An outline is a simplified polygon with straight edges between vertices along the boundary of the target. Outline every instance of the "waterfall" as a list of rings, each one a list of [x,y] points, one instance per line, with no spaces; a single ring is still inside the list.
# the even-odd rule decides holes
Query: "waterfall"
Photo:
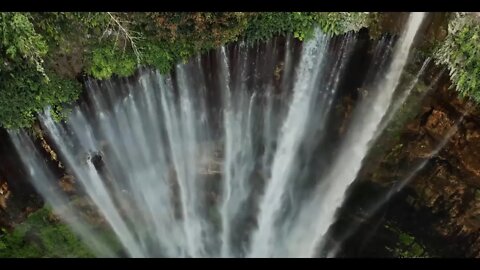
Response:
[[[384,77],[373,76],[375,85],[355,108],[346,133],[340,137],[330,130],[338,124],[334,113],[348,80],[351,57],[358,45],[359,34],[349,33],[340,40],[328,36],[317,29],[313,38],[301,43],[290,36],[277,38],[250,46],[243,42],[227,45],[177,65],[169,75],[143,67],[134,77],[104,81],[87,80],[85,99],[75,106],[68,119],[62,122],[54,121],[49,107],[39,115],[39,122],[46,137],[75,181],[76,194],[101,217],[101,225],[93,226],[72,199],[58,188],[53,170],[46,163],[40,149],[26,131],[11,131],[10,136],[36,189],[54,209],[100,257],[124,256],[133,257],[309,257],[327,254],[323,249],[324,237],[344,199],[347,188],[354,181],[384,116],[390,106],[416,34],[424,17],[424,13],[412,13],[388,63],[382,50],[391,43],[381,40],[372,61],[389,65]],[[118,247],[101,238],[101,229],[116,237]],[[333,135],[337,142],[329,143]]]
[[[380,80],[368,99],[359,105],[353,115],[352,125],[337,155],[336,160],[322,183],[318,185],[314,197],[302,208],[294,228],[290,234],[291,252],[295,257],[306,256],[314,256],[318,253],[317,248],[320,244],[320,251],[324,242],[322,240],[328,229],[333,222],[336,210],[340,207],[344,199],[344,195],[349,185],[354,181],[371,144],[377,129],[390,104],[392,96],[399,82],[400,77],[407,60],[412,43],[425,15],[424,13],[411,13],[407,25],[395,49],[392,61],[384,78]]]
[[[278,145],[274,157],[270,175],[265,192],[259,204],[258,225],[258,230],[254,232],[252,243],[251,254],[258,256],[271,255],[267,253],[275,247],[273,240],[274,216],[279,212],[282,205],[282,196],[285,191],[287,183],[293,173],[294,167],[296,163],[294,159],[300,143],[298,139],[303,137],[307,126],[308,112],[311,105],[312,97],[317,82],[317,78],[322,66],[322,61],[326,39],[322,34],[317,34],[315,40],[308,42],[302,52],[302,56],[300,66],[301,67],[296,76],[292,101],[289,107],[288,114],[284,122],[280,131]]]

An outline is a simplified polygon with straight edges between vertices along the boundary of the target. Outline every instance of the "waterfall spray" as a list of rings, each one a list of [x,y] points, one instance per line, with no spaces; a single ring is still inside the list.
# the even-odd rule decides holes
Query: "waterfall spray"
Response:
[[[336,161],[322,184],[318,186],[315,195],[307,205],[302,208],[297,224],[291,234],[290,239],[292,254],[297,257],[304,256],[317,256],[317,245],[323,245],[322,239],[333,221],[335,213],[343,201],[345,192],[348,187],[355,178],[361,166],[362,161],[368,150],[376,130],[390,103],[394,91],[397,86],[415,36],[424,18],[425,13],[414,13],[410,16],[407,26],[396,47],[392,62],[384,79],[380,81],[371,98],[360,104],[354,116],[353,125],[350,129],[340,150]],[[316,212],[320,214],[312,214]]]
[[[355,178],[374,139],[375,131],[389,108],[416,34],[424,17],[423,12],[410,15],[405,31],[396,45],[392,60],[384,78],[376,79],[371,68],[375,86],[357,107],[347,133],[339,141],[339,148],[330,154],[323,148],[328,142],[328,128],[335,123],[333,113],[341,92],[343,79],[347,78],[351,55],[357,45],[357,34],[349,33],[338,44],[317,29],[313,38],[301,44],[290,36],[248,46],[244,43],[223,47],[183,64],[177,65],[171,74],[163,75],[156,71],[142,68],[133,78],[104,81],[87,80],[87,99],[75,107],[67,120],[60,123],[54,121],[48,108],[39,117],[41,126],[76,183],[79,195],[93,205],[104,221],[104,227],[118,240],[122,253],[101,239],[74,206],[61,211],[70,199],[54,188],[55,177],[34,147],[34,140],[23,131],[9,133],[19,153],[32,152],[36,154],[22,156],[23,163],[30,173],[33,185],[99,256],[162,257],[309,257],[318,255],[317,248],[322,248],[324,234],[334,221],[336,209],[342,205],[346,190]],[[383,47],[390,44],[383,39],[377,47],[374,63],[383,63],[386,59]],[[332,156],[333,165],[317,169],[314,165]]]

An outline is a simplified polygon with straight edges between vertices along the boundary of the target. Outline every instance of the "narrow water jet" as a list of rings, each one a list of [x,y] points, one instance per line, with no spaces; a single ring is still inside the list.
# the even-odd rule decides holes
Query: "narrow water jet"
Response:
[[[388,110],[386,114],[382,120],[380,125],[376,132],[375,139],[380,135],[390,122],[397,112],[405,102],[417,84],[420,78],[424,74],[432,59],[431,58],[427,58],[422,65],[420,70],[411,81],[405,90],[395,99],[393,103]]]

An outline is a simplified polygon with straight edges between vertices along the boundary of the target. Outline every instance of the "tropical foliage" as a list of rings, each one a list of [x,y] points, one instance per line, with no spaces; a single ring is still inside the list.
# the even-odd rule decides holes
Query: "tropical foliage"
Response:
[[[52,214],[48,208],[42,208],[29,216],[25,222],[16,226],[13,232],[4,234],[0,239],[0,258],[35,258],[54,257],[58,258],[73,257],[93,257],[93,255],[74,233],[69,229],[67,225],[61,222]]]
[[[176,62],[189,58],[195,54],[241,38],[251,42],[266,39],[278,34],[292,33],[299,39],[308,38],[313,32],[314,27],[319,26],[326,34],[337,34],[367,26],[370,16],[366,13],[305,13],[297,12],[281,13],[244,13],[240,12],[216,13],[201,12],[193,13],[64,13],[5,13],[0,13],[0,55],[3,61],[0,65],[0,126],[11,129],[31,126],[37,114],[47,106],[54,107],[58,115],[64,115],[63,111],[67,106],[78,98],[81,92],[81,85],[78,80],[79,75],[85,74],[101,80],[114,76],[131,76],[138,66],[144,65],[154,67],[166,74]]]
[[[469,14],[457,13],[455,18],[452,19],[449,24],[448,35],[439,48],[435,53],[436,64],[444,64],[448,67],[453,85],[462,96],[470,98],[480,103],[480,27],[479,18]]]

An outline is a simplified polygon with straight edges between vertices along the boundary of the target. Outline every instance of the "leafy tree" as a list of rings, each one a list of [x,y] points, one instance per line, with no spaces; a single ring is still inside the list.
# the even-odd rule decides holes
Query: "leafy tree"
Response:
[[[459,13],[449,23],[448,35],[439,48],[435,53],[435,60],[437,64],[444,64],[448,67],[453,86],[464,97],[468,97],[480,103],[480,24],[477,18],[469,14]]]
[[[155,67],[163,73],[168,73],[176,62],[187,59],[193,55],[241,38],[250,42],[268,39],[274,35],[292,33],[298,38],[302,40],[310,37],[315,26],[319,26],[324,32],[332,35],[359,29],[369,23],[369,15],[365,13],[340,13],[286,12],[262,13],[224,12],[212,13],[207,12],[115,13],[50,12],[52,13],[0,13],[0,35],[2,39],[0,46],[0,54],[4,62],[0,66],[0,126],[11,129],[26,127],[30,127],[38,113],[48,106],[54,108],[58,116],[64,115],[65,106],[77,100],[81,92],[81,85],[75,78],[82,73],[100,79],[107,79],[113,75],[124,76],[132,75],[137,67],[143,65]]]

